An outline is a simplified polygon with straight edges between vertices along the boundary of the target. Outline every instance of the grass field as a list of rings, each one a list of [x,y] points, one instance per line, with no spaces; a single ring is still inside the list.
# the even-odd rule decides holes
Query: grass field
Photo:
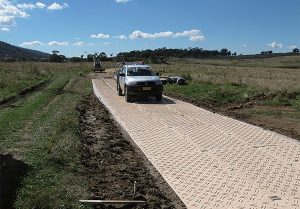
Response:
[[[16,208],[80,208],[84,207],[78,203],[78,199],[88,197],[87,186],[80,160],[81,150],[79,127],[79,111],[82,102],[92,93],[91,86],[91,79],[88,75],[91,71],[91,63],[72,64],[68,63],[59,64],[43,63],[0,63],[0,102],[0,121],[0,154],[11,154],[15,159],[25,163],[28,169],[18,189],[13,203]],[[245,59],[169,59],[169,64],[151,65],[155,71],[165,75],[178,75],[188,78],[189,86],[168,85],[164,88],[167,95],[176,97],[223,114],[229,115],[254,124],[300,139],[300,56],[249,60]],[[103,68],[114,68],[118,65],[113,62],[105,62]]]
[[[286,57],[280,57],[265,59],[207,59],[171,60],[169,65],[152,65],[155,70],[160,72],[165,75],[181,75],[185,77],[191,77],[195,81],[208,82],[220,84],[235,84],[244,85],[260,89],[266,92],[286,91],[291,92],[300,90],[300,56],[290,56]]]
[[[16,208],[77,208],[82,207],[77,200],[87,196],[85,180],[82,176],[82,168],[80,160],[80,156],[79,113],[77,109],[83,99],[91,93],[91,88],[90,79],[85,76],[91,71],[88,66],[80,64],[60,64],[38,63],[13,63],[9,64],[1,64],[1,71],[5,76],[1,79],[2,86],[0,91],[3,98],[12,95],[19,95],[19,92],[31,85],[34,85],[44,79],[51,80],[48,84],[41,89],[29,93],[24,96],[19,98],[11,104],[0,107],[0,154],[10,153],[17,159],[24,162],[28,167],[27,173],[17,193],[16,200],[14,204]]]

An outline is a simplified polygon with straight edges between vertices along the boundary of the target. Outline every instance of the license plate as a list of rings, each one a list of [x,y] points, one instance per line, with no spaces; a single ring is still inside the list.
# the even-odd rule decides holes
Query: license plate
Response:
[[[142,87],[143,91],[147,91],[151,90],[151,87],[143,87],[143,89]]]

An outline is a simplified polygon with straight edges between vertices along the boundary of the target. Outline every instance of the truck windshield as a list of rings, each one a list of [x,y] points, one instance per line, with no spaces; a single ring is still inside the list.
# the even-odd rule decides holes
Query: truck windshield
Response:
[[[127,76],[153,76],[154,74],[151,69],[152,68],[146,67],[129,67],[127,70]]]

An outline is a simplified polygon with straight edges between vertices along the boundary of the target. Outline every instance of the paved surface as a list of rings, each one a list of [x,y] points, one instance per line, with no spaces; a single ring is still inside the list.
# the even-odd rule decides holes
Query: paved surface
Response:
[[[114,79],[105,78],[93,80],[95,94],[106,106],[115,118],[127,132],[182,200],[188,208],[215,209],[274,209],[300,209],[300,142],[279,134],[201,109],[190,104],[174,99],[164,98],[162,104],[157,104],[154,99],[143,100],[132,103],[126,103],[124,97],[117,96]]]

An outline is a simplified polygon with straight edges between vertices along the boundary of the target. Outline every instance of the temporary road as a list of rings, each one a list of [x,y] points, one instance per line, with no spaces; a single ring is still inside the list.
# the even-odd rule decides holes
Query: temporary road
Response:
[[[125,130],[188,208],[217,209],[300,209],[300,144],[297,140],[227,117],[223,116],[175,99],[164,97],[161,103],[156,103],[154,99],[139,100],[132,103],[126,103],[124,97],[117,95],[115,81],[111,78],[102,77],[92,81],[95,94],[108,109],[116,120]]]

